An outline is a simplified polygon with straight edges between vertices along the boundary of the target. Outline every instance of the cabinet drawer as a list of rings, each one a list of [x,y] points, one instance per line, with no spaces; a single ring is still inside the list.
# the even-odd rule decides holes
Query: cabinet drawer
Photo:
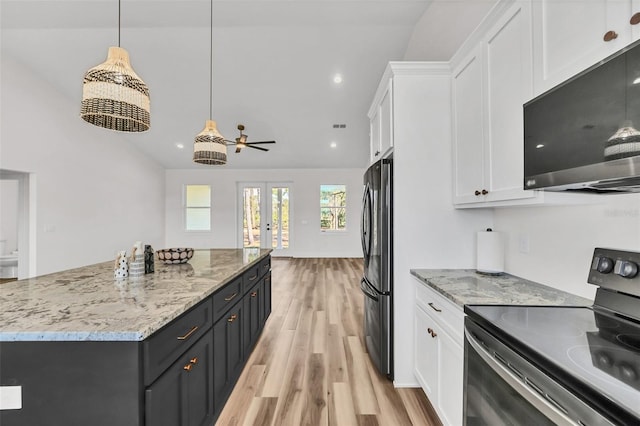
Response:
[[[213,314],[214,322],[217,322],[220,317],[232,306],[239,300],[242,298],[242,292],[243,276],[237,278],[213,294]]]
[[[459,344],[462,344],[464,332],[464,314],[461,306],[459,307],[420,281],[416,279],[416,303],[420,306],[434,318]]]
[[[146,386],[151,383],[174,362],[195,342],[211,328],[213,324],[211,298],[205,300],[151,336],[143,342],[144,352],[144,381]]]
[[[265,274],[271,270],[271,256],[267,256],[266,258],[259,262],[259,272],[260,276],[264,276]]]
[[[259,280],[262,275],[261,272],[260,262],[243,273],[242,278],[243,282],[242,289],[242,293],[244,294],[250,290]]]

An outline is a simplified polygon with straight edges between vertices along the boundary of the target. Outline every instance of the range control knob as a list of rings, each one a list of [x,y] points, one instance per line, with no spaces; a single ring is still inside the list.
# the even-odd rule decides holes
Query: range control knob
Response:
[[[611,258],[605,257],[596,257],[593,262],[592,269],[604,274],[610,273],[614,268],[614,262]]]
[[[635,277],[638,273],[638,265],[632,261],[618,260],[615,264],[614,273],[622,277],[627,278],[631,278]]]

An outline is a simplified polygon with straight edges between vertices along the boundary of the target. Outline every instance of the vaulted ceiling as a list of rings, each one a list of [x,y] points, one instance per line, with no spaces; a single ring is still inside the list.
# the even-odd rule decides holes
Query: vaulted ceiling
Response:
[[[363,167],[367,164],[369,128],[367,111],[387,62],[394,60],[447,60],[495,2],[489,0],[215,0],[213,34],[213,118],[226,139],[238,137],[237,124],[245,124],[248,141],[277,140],[267,153],[245,148],[239,155],[229,148],[228,168],[336,168]],[[210,28],[210,2],[206,0],[121,0],[121,46],[129,51],[133,67],[149,86],[151,95],[151,129],[146,133],[124,135],[127,139],[166,168],[207,168],[191,162],[193,139],[202,129],[209,116]],[[80,106],[83,74],[90,68],[104,61],[109,46],[117,45],[118,0],[0,0],[2,56],[11,57],[27,66]],[[337,85],[333,80],[336,73],[342,74],[343,82]],[[333,124],[346,124],[345,128],[334,128]]]

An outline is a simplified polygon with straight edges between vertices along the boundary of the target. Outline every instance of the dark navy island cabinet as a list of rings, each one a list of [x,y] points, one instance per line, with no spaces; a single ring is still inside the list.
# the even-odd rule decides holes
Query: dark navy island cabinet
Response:
[[[271,257],[266,256],[211,295],[143,341],[68,341],[0,342],[0,382],[4,387],[13,384],[39,389],[37,393],[24,393],[21,410],[0,410],[0,425],[5,426],[50,425],[81,426],[212,426],[220,414],[271,312]]]

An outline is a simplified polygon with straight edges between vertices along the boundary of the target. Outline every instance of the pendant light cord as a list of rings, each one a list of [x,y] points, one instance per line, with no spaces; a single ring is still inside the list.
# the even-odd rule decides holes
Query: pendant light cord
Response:
[[[210,5],[210,73],[209,77],[210,91],[210,103],[209,108],[210,112],[209,117],[211,121],[212,117],[213,117],[212,112],[213,85],[212,79],[213,81],[213,0],[211,0]]]
[[[121,34],[121,0],[118,0],[118,47],[121,47],[120,32]]]

